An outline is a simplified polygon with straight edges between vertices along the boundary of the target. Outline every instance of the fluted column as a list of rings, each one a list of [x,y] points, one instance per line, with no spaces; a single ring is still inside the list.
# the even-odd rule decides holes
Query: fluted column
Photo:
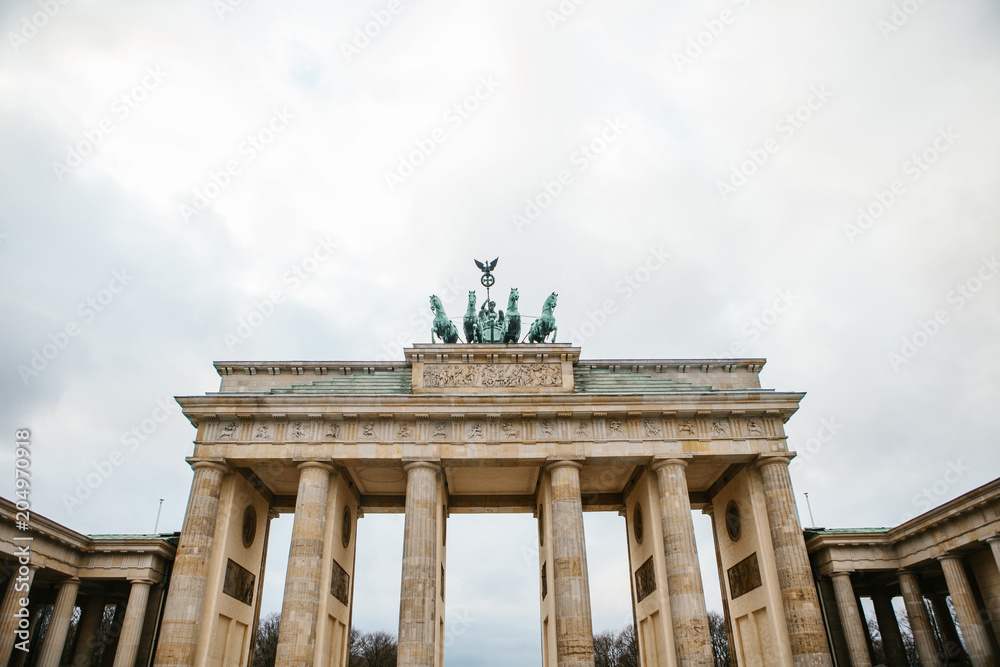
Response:
[[[327,464],[313,461],[299,464],[300,474],[286,575],[275,667],[310,667],[313,663],[320,595],[320,582],[323,563],[323,547],[330,478],[333,468]]]
[[[898,572],[901,591],[921,667],[940,667],[940,663],[937,646],[925,603],[916,574],[909,570],[904,570]]]
[[[966,653],[953,618],[951,611],[948,605],[946,595],[934,595],[930,600],[940,635],[946,664],[953,662],[964,660]]]
[[[132,667],[135,663],[145,617],[150,587],[154,582],[147,580],[132,580],[124,619],[114,660],[113,667]]]
[[[882,589],[872,594],[872,599],[886,659],[889,665],[907,665],[907,659],[902,637],[890,594],[887,589]]]
[[[990,545],[995,561],[998,570],[1000,570],[1000,535],[998,535],[987,539],[987,543]]]
[[[664,555],[671,619],[678,666],[683,667],[707,666],[711,667],[714,663],[705,601],[696,544],[685,470],[688,462],[680,458],[656,461],[651,468],[657,477],[664,547]]]
[[[15,633],[19,628],[19,623],[23,617],[29,625],[31,616],[25,617],[16,615],[22,609],[21,600],[27,600],[37,566],[23,565],[15,568],[8,583],[3,599],[0,603],[0,665],[8,665],[17,637]],[[21,591],[17,590],[19,585],[23,587]]]
[[[59,667],[59,663],[66,641],[69,627],[74,611],[76,597],[79,589],[80,582],[79,578],[74,577],[63,581],[60,585],[53,610],[38,659],[37,667]]]
[[[84,606],[77,632],[76,645],[71,663],[73,667],[89,667],[106,604],[105,597],[97,595],[89,598]]]
[[[961,559],[958,555],[947,555],[939,558],[945,577],[949,593],[951,597],[969,656],[975,667],[994,665],[994,653],[981,617]]]
[[[593,667],[593,633],[579,472],[583,465],[574,461],[557,461],[547,467],[551,486],[552,574],[555,630],[558,667]]]
[[[431,462],[413,462],[404,467],[407,477],[398,643],[398,667],[434,667],[437,615],[436,603],[437,599],[437,521],[438,487],[437,477],[441,467]]]
[[[155,667],[190,667],[194,664],[199,628],[205,601],[219,507],[222,480],[228,469],[224,463],[213,461],[194,461],[192,465],[194,476],[185,519],[180,537],[161,625],[161,631],[154,663]]]
[[[872,664],[862,619],[859,612],[857,601],[850,578],[850,572],[835,572],[831,576],[834,586],[835,595],[840,616],[848,646],[853,667],[871,667]]]
[[[801,527],[798,519],[788,466],[790,456],[765,456],[756,462],[761,476],[778,580],[793,660],[796,667],[832,667],[833,663],[828,644],[822,615]]]

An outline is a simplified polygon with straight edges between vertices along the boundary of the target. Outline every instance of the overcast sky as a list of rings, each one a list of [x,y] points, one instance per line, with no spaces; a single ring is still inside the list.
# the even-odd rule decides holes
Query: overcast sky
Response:
[[[0,246],[3,461],[10,471],[15,428],[33,431],[34,510],[85,533],[151,532],[160,498],[165,498],[159,530],[179,530],[190,485],[193,430],[176,408],[167,416],[158,403],[219,388],[212,360],[402,359],[401,343],[428,342],[427,296],[463,294],[479,282],[473,259],[500,257],[496,295],[518,286],[523,314],[537,314],[546,295],[558,290],[559,340],[581,344],[584,358],[766,357],[764,386],[809,393],[786,427],[799,458],[792,473],[799,500],[809,492],[816,524],[830,527],[891,525],[997,477],[999,280],[1000,4],[986,1],[846,0],[835,2],[457,2],[269,3],[258,0],[179,1],[11,0],[0,4]],[[453,516],[449,534],[447,665],[540,665],[534,522],[519,516]],[[361,523],[354,623],[363,630],[397,629],[402,516],[368,516]],[[631,621],[623,518],[595,513],[586,522],[595,629],[618,628]],[[291,516],[274,521],[264,607],[279,609]],[[88,498],[76,489],[145,419],[151,430]],[[710,536],[697,516],[709,607],[721,606]],[[0,475],[0,494],[12,497],[12,474]],[[463,299],[450,299],[449,315],[461,315]]]

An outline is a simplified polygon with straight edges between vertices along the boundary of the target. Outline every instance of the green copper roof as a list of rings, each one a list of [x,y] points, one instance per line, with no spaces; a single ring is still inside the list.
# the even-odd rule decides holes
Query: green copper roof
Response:
[[[175,546],[177,546],[179,538],[179,533],[175,532],[171,533],[145,534],[99,534],[87,535],[88,538],[94,541],[112,541],[135,540],[151,540],[162,539]]]
[[[806,528],[803,531],[807,538],[822,535],[869,534],[883,534],[888,532],[892,529],[888,527],[871,527],[867,528]]]
[[[574,370],[575,386],[576,393],[595,394],[656,394],[686,392],[703,392],[712,391],[711,385],[698,385],[687,382],[679,382],[670,378],[629,372],[614,372],[607,368],[592,368],[578,365]]]
[[[271,388],[270,394],[374,395],[397,394],[411,394],[411,372],[409,368],[402,368],[398,370],[377,371],[373,373],[356,373],[351,375],[333,376],[307,383],[294,384],[290,387]]]

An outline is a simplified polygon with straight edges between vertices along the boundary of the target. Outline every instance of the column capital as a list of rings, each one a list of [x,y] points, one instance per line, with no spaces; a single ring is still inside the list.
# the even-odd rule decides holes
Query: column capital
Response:
[[[577,460],[565,459],[561,459],[549,462],[545,466],[545,470],[549,472],[562,468],[570,467],[580,471],[583,467],[583,463]]]
[[[786,467],[790,464],[791,460],[797,455],[793,452],[784,452],[779,454],[762,454],[752,463],[756,468],[761,469],[769,465],[775,465],[780,464]]]
[[[833,571],[828,576],[832,579],[841,577],[845,577],[850,578],[854,571]]]
[[[336,469],[330,464],[325,462],[314,460],[297,461],[297,468],[301,471],[312,469],[318,469],[332,474]]]
[[[187,457],[186,460],[193,470],[206,469],[214,469],[224,474],[229,472],[229,467],[225,460],[221,458],[203,458]]]
[[[404,471],[408,472],[415,469],[428,469],[438,473],[442,472],[442,467],[438,461],[426,460],[414,460],[410,461],[405,461],[403,467]]]
[[[684,469],[688,466],[688,458],[676,457],[672,457],[670,458],[654,460],[650,467],[651,470],[655,471],[668,466]]]
[[[936,557],[939,562],[954,561],[961,561],[963,557],[959,554],[951,553],[947,553]]]
[[[994,535],[994,536],[986,538],[986,543],[991,544],[1000,544],[1000,535]]]
[[[280,513],[272,507],[269,506],[267,512],[267,517],[269,520],[277,518],[280,516]]]
[[[135,578],[129,578],[128,581],[130,585],[140,585],[153,586],[160,582],[158,582],[148,578],[142,577]]]

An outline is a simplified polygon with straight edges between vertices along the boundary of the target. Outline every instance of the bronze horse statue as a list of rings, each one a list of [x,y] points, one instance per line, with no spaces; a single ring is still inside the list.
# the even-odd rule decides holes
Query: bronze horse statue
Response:
[[[518,288],[511,288],[506,315],[506,325],[503,340],[503,344],[518,343],[521,331],[521,320],[517,305],[519,299]]]
[[[473,290],[469,290],[468,307],[463,319],[464,328],[466,339],[466,343],[482,343],[482,337],[475,308],[476,306],[476,292]]]
[[[441,300],[435,295],[431,295],[430,300],[430,308],[435,314],[431,330],[431,342],[436,343],[435,336],[441,339],[441,342],[448,344],[455,344],[458,340],[458,330],[454,323],[447,317]]]
[[[530,343],[545,343],[549,333],[552,333],[552,343],[556,343],[556,335],[557,331],[556,322],[552,310],[557,306],[557,293],[553,292],[544,302],[542,315],[533,322],[528,335],[528,339]]]

